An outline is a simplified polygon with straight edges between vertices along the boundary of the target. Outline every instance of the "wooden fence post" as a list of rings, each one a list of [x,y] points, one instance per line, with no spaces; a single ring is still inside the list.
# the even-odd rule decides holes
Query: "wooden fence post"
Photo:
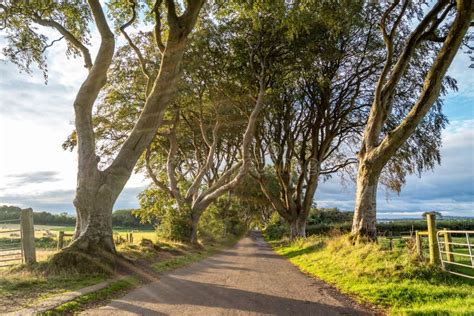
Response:
[[[447,228],[443,229],[444,243],[444,251],[448,253],[446,253],[447,261],[450,262],[454,262],[454,256],[452,252],[453,252],[453,245],[451,244],[452,240],[451,235],[448,231],[447,233]]]
[[[429,244],[430,264],[439,264],[440,262],[440,255],[437,241],[436,222],[436,218],[435,214],[431,213],[428,213],[427,216],[428,236]]]
[[[34,233],[33,211],[30,207],[29,209],[25,209],[21,210],[21,239],[24,261],[29,264],[36,262],[35,240]]]
[[[61,250],[64,246],[64,231],[60,231],[58,237],[58,239],[57,250]]]
[[[391,252],[393,249],[393,238],[391,230],[389,233],[389,238],[388,236],[389,240],[389,248]]]
[[[420,235],[418,231],[416,231],[415,234],[415,240],[416,252],[419,257],[422,258],[423,254],[422,253],[422,240]]]

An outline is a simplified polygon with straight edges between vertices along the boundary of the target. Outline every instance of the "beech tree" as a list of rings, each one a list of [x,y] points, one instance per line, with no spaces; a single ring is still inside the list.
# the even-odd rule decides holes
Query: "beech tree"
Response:
[[[358,133],[362,127],[370,100],[371,85],[379,62],[376,52],[378,48],[372,37],[374,16],[371,11],[365,10],[363,2],[355,1],[349,4],[332,2],[312,5],[306,14],[300,13],[297,19],[307,21],[302,29],[297,31],[291,47],[293,61],[290,74],[276,83],[272,95],[267,99],[268,106],[264,112],[264,119],[259,126],[255,153],[258,171],[255,176],[272,206],[289,223],[291,238],[305,237],[306,220],[314,203],[314,196],[321,177],[326,177],[343,169],[356,161],[353,153],[348,149],[358,140]],[[275,184],[278,189],[275,193]]]
[[[104,12],[104,7],[98,0],[90,0],[86,2],[78,1],[13,1],[0,4],[4,30],[7,34],[7,46],[3,53],[23,69],[30,70],[30,63],[37,63],[41,69],[46,70],[45,51],[58,40],[50,41],[37,26],[53,29],[68,43],[68,54],[82,56],[88,74],[78,91],[74,101],[75,125],[75,137],[77,142],[78,162],[77,186],[74,202],[77,214],[77,219],[74,240],[64,251],[70,255],[72,251],[92,253],[115,253],[112,232],[112,209],[115,202],[130,176],[136,163],[155,135],[157,130],[162,124],[163,113],[175,97],[181,62],[188,40],[188,36],[193,29],[204,0],[191,0],[177,4],[172,0],[158,0],[154,3],[139,5],[133,1],[118,1],[107,4],[110,17],[138,57],[143,75],[146,82],[145,98],[140,109],[140,115],[133,123],[133,128],[118,151],[116,156],[106,169],[99,168],[100,159],[96,150],[96,136],[93,123],[93,109],[98,97],[107,81],[107,75],[114,57],[115,49],[115,35]],[[142,27],[139,21],[142,17],[153,24],[152,34],[154,51],[149,60],[144,59],[141,51],[128,35],[127,29],[132,26]],[[89,51],[92,21],[100,37],[100,44],[97,54],[94,59]],[[148,71],[148,63],[159,61],[159,71],[155,74]]]
[[[438,99],[443,90],[443,81],[449,66],[462,44],[473,18],[474,4],[471,0],[461,0],[455,1],[439,0],[425,13],[417,2],[397,0],[383,8],[380,21],[380,29],[386,48],[385,62],[376,82],[370,113],[364,131],[361,148],[358,154],[358,167],[356,201],[352,231],[353,240],[376,240],[376,195],[381,173],[392,157],[400,151],[426,117],[432,107],[437,104]],[[417,78],[407,78],[414,64],[419,65],[421,53],[424,61],[421,75],[422,79],[417,89],[412,91],[412,97],[405,100],[408,110],[395,125],[393,119],[396,115],[400,104],[397,91],[403,88],[403,83]],[[422,16],[414,26],[405,21],[413,21],[413,16]]]
[[[184,58],[183,71],[183,81],[180,86],[181,96],[174,101],[176,106],[168,111],[166,123],[157,133],[155,140],[148,148],[140,166],[148,174],[154,185],[144,196],[149,198],[142,199],[144,207],[150,207],[149,201],[154,199],[149,196],[157,187],[176,202],[177,214],[189,214],[190,241],[196,244],[198,223],[203,212],[220,197],[232,190],[244,179],[252,162],[250,151],[258,116],[264,105],[264,100],[273,78],[279,73],[274,70],[277,57],[283,53],[278,26],[277,15],[259,16],[260,12],[244,4],[230,3],[235,13],[229,18],[227,14],[228,7],[218,8],[208,7],[217,18],[204,20],[194,35],[193,42]],[[125,93],[120,90],[123,84],[133,79],[137,74],[124,64],[137,62],[129,52],[123,52],[122,57],[113,68],[115,75],[96,116],[97,129],[101,131],[103,148],[108,156],[114,155],[118,145],[129,132],[131,125],[126,122],[137,113],[132,102],[121,102],[118,109],[116,100],[135,100],[143,97],[141,85],[132,85],[133,89]],[[269,11],[277,5],[271,4],[259,8]]]

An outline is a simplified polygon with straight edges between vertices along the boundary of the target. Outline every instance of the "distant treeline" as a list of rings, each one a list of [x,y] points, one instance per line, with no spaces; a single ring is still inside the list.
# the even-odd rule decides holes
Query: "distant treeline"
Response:
[[[76,221],[75,217],[65,212],[58,214],[54,214],[44,211],[42,212],[33,212],[34,223],[38,225],[65,226],[74,226]],[[153,224],[144,224],[140,223],[139,219],[132,214],[132,210],[118,210],[113,212],[112,217],[112,223],[114,227],[132,228],[149,229],[153,228]],[[2,221],[20,219],[21,208],[13,206],[0,206],[0,224]]]
[[[345,212],[335,208],[313,208],[310,212],[308,219],[306,230],[307,236],[325,234],[329,233],[333,230],[337,230],[346,233],[351,231],[352,224],[353,212]],[[426,220],[421,219],[385,220],[377,223],[377,229],[379,234],[390,233],[394,235],[398,235],[412,231],[426,231],[427,227]],[[462,218],[451,217],[447,218],[437,219],[437,225],[438,229],[461,230],[474,230],[474,218]],[[267,228],[267,232],[274,236],[280,237],[289,231],[287,225],[284,221],[279,220],[273,223]]]
[[[381,234],[390,232],[394,235],[397,235],[411,231],[426,231],[427,227],[426,220],[419,219],[421,220],[408,220],[377,223],[377,231]],[[327,224],[325,223],[308,225],[306,231],[308,235],[324,234],[329,232],[334,229],[340,230],[342,232],[350,232],[352,226],[352,222],[346,222],[344,223],[335,223]],[[445,228],[451,230],[474,230],[474,219],[455,219],[450,220],[437,220],[437,228],[441,229]]]

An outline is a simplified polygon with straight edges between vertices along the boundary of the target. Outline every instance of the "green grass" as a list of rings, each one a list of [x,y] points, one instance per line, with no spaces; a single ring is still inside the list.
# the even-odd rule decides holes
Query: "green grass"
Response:
[[[102,302],[108,300],[117,296],[122,293],[131,289],[139,284],[139,280],[132,276],[126,278],[118,280],[112,283],[106,287],[100,290],[87,294],[81,296],[73,300],[59,306],[49,311],[39,314],[40,315],[58,315],[71,314],[83,310],[88,306],[92,305],[98,302]]]
[[[88,286],[99,283],[107,278],[103,275],[54,275],[46,276],[40,273],[22,271],[24,272],[1,275],[0,280],[0,297],[2,297],[0,308],[0,314],[18,309],[35,301],[47,298],[53,295],[82,288]],[[11,303],[7,304],[8,300]]]
[[[474,315],[474,282],[444,273],[439,268],[430,266],[420,261],[405,248],[396,248],[392,251],[383,250],[380,245],[373,244],[352,246],[348,241],[346,236],[330,239],[313,236],[309,238],[291,243],[285,242],[271,242],[278,253],[285,256],[303,271],[336,286],[343,292],[355,296],[359,302],[369,302],[378,306],[394,315]]]

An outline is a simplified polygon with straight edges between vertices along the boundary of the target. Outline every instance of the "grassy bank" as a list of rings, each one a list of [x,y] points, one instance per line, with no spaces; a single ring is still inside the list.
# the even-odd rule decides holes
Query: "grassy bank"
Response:
[[[107,276],[98,274],[96,275],[47,275],[36,271],[33,270],[29,271],[25,271],[0,274],[0,314],[14,311],[23,307],[34,305],[35,302],[67,291],[72,291],[99,283],[107,278]]]
[[[3,271],[0,275],[0,314],[14,311],[27,306],[32,306],[37,302],[48,298],[54,295],[99,283],[116,275],[69,273],[71,274],[57,274],[45,273],[45,268],[48,264],[46,260],[32,268],[25,269],[19,268],[9,271]],[[131,270],[138,273],[140,270],[147,271],[163,272],[195,262],[213,254],[219,250],[233,245],[240,238],[234,237],[224,240],[203,242],[201,247],[160,239],[153,238],[156,243],[153,247],[142,246],[138,244],[141,239],[148,237],[149,232],[139,232],[135,244],[122,244],[117,247],[118,252],[130,261],[135,262]],[[84,309],[91,305],[116,297],[147,280],[131,276],[112,283],[104,289],[80,297],[56,308],[48,314],[70,314]]]
[[[290,243],[284,242],[270,241],[278,253],[285,256],[303,271],[336,286],[343,292],[355,296],[360,302],[369,302],[394,315],[474,315],[474,282],[443,273],[439,268],[432,267],[420,261],[406,249],[396,249],[392,251],[383,250],[377,244],[351,246],[346,237],[325,238],[313,236],[306,239]]]
[[[87,294],[81,296],[73,300],[59,306],[49,311],[39,314],[42,316],[73,314],[80,311],[84,310],[88,306],[94,305],[101,302],[117,297],[117,296],[130,290],[139,284],[139,279],[135,277],[131,276],[126,278],[113,282],[106,287],[100,290]]]

